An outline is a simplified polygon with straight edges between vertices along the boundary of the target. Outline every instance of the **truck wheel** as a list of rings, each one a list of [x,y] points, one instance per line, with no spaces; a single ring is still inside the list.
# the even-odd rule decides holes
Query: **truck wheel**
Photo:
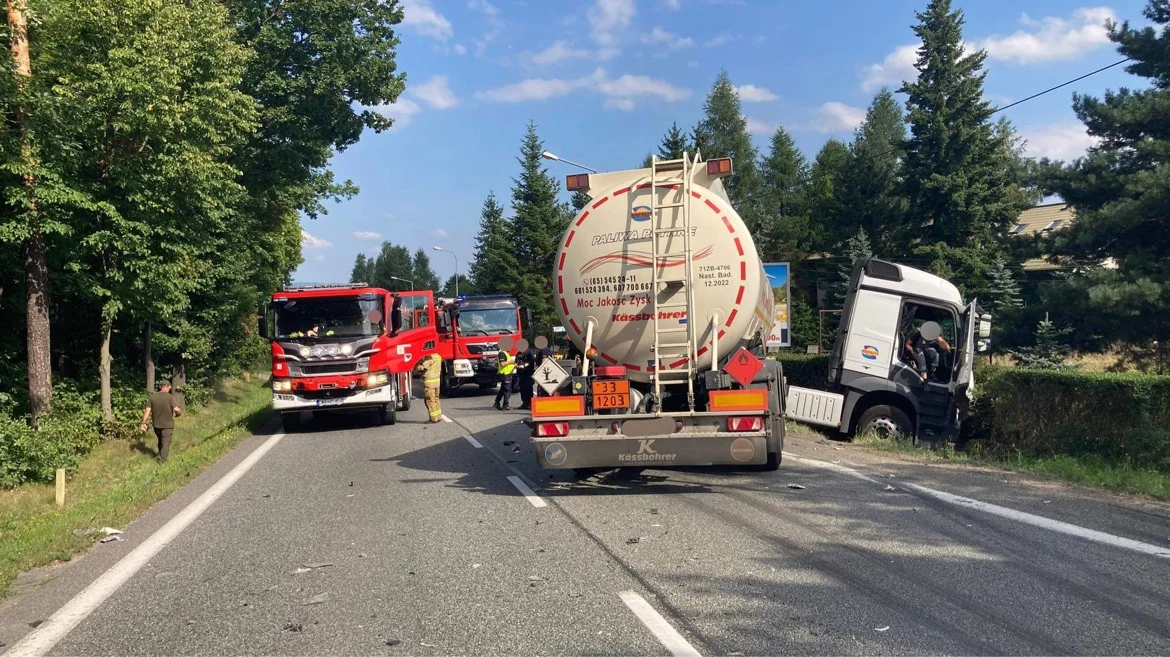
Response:
[[[282,427],[285,433],[290,433],[298,431],[300,426],[300,412],[289,412],[287,413],[281,413],[281,419]]]
[[[394,425],[396,422],[396,412],[392,404],[387,404],[378,409],[379,419],[379,423],[383,425]]]
[[[874,406],[866,410],[861,416],[857,425],[856,433],[863,433],[870,432],[883,439],[896,439],[913,435],[913,425],[908,415],[898,407],[883,404]]]
[[[439,387],[441,397],[448,398],[452,396],[457,386],[452,383],[452,378],[448,376],[444,370],[441,374],[440,386]]]
[[[779,469],[781,460],[781,455],[777,452],[768,452],[767,456],[767,460],[763,467],[764,471],[775,471]]]
[[[399,394],[400,399],[399,410],[405,411],[409,411],[411,407],[412,395],[412,382],[409,374],[405,375],[405,385],[400,387]]]

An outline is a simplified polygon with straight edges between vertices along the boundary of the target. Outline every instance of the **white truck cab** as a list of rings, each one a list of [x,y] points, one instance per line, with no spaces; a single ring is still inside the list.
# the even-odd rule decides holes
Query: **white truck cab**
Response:
[[[916,442],[934,443],[955,439],[972,399],[974,352],[985,350],[990,331],[990,316],[978,313],[976,302],[965,303],[958,289],[952,283],[926,272],[876,259],[859,260],[853,271],[829,365],[827,391],[789,386],[786,397],[786,417],[811,424],[836,428],[843,433],[873,432],[883,436],[912,436]]]

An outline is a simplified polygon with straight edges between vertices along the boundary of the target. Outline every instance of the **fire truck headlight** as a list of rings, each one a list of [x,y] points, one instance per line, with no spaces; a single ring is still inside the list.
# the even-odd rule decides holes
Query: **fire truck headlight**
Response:
[[[286,379],[278,379],[273,381],[273,391],[278,393],[287,392],[291,392],[292,388],[291,381]]]
[[[310,356],[312,352],[310,348],[302,346],[299,350],[299,355],[302,357],[306,357]]]
[[[343,355],[348,356],[353,353],[353,346],[350,344],[346,344],[341,346],[340,350]]]
[[[375,387],[385,385],[389,382],[389,374],[386,372],[377,372],[367,375],[367,387]]]

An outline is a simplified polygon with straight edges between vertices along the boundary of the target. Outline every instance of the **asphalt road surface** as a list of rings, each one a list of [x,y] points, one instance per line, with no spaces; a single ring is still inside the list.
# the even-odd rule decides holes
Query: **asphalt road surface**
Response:
[[[1164,505],[981,470],[928,466],[813,436],[791,436],[780,471],[652,470],[578,477],[537,469],[520,412],[493,412],[489,393],[470,392],[443,402],[449,422],[427,426],[421,401],[389,428],[360,417],[316,420],[295,433],[256,436],[125,530],[125,541],[100,545],[71,563],[26,573],[0,608],[0,639],[12,654],[243,654],[482,655],[1069,654],[1170,654],[1170,510]]]

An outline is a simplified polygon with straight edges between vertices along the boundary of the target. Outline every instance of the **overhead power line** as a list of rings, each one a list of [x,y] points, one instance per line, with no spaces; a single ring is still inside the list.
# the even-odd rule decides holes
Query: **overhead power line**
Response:
[[[1127,58],[1085,74],[1050,88],[1004,106],[995,109],[990,113],[994,114],[1023,103],[1092,76],[1130,61],[1132,58]]]

